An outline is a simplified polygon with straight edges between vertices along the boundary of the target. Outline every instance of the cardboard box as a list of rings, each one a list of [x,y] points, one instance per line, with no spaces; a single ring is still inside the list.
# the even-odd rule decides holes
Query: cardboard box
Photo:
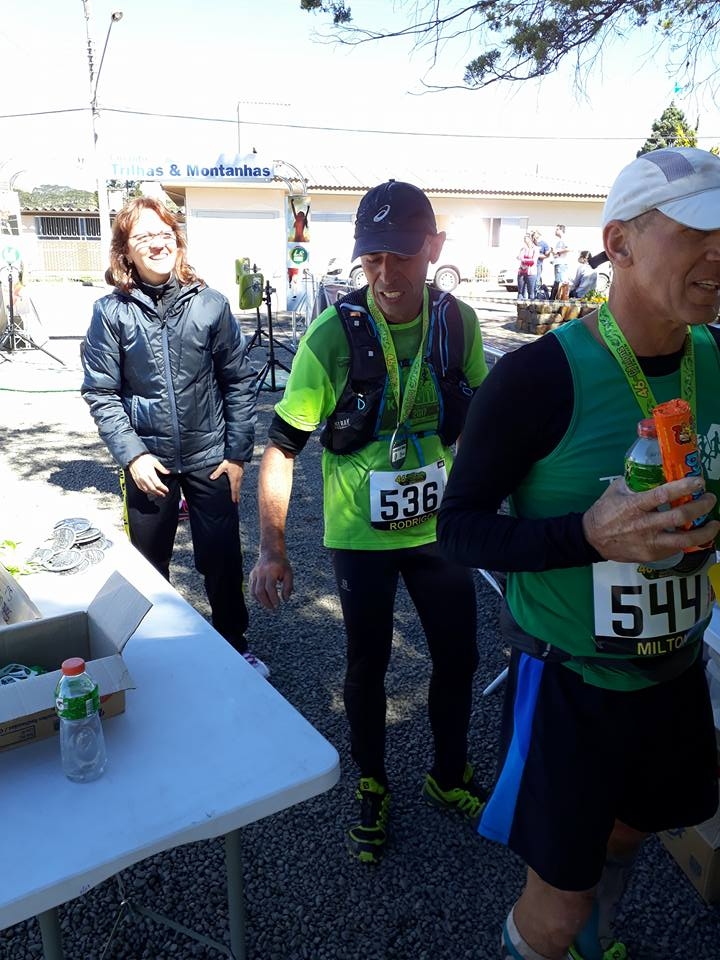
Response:
[[[57,616],[43,618],[24,592],[4,568],[0,568],[0,599],[7,599],[9,588],[15,599],[13,610],[7,602],[0,623],[0,667],[12,663],[43,667],[49,672],[5,685],[0,685],[0,751],[48,737],[57,732],[58,726],[54,705],[54,691],[60,676],[60,665],[67,657],[80,656],[86,660],[88,671],[99,686],[102,717],[111,717],[125,710],[125,691],[135,686],[122,657],[124,647],[152,605],[143,595],[117,572],[112,574],[85,611],[73,611]],[[32,618],[18,622],[15,609]]]
[[[709,904],[720,903],[720,808],[713,818],[697,826],[660,833],[661,841],[688,877],[705,901]]]
[[[35,605],[4,566],[0,563],[0,621],[6,625],[33,619],[40,619],[42,615]]]

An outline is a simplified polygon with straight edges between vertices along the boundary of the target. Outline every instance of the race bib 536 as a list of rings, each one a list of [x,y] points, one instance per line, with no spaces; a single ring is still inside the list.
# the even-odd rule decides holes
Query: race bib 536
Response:
[[[374,528],[388,530],[401,530],[410,528],[425,522],[439,510],[447,479],[445,460],[439,460],[432,464],[405,471],[370,471],[370,521]]]

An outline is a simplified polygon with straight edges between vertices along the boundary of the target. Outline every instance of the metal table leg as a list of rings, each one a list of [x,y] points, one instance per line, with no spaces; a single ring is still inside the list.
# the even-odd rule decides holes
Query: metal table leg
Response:
[[[225,840],[227,884],[229,916],[230,950],[233,960],[247,960],[246,941],[246,927],[242,865],[240,843],[240,829],[227,833]],[[44,960],[64,960],[60,927],[57,908],[52,908],[37,915],[42,937]],[[139,905],[133,903],[123,895],[121,910],[126,907],[195,939],[211,948],[228,955],[227,948],[218,943]]]
[[[236,960],[247,960],[246,943],[246,924],[243,881],[240,835],[240,830],[236,829],[225,835],[226,866],[231,950]]]
[[[64,956],[63,953],[60,928],[57,908],[52,908],[37,915],[37,919],[39,923],[40,927],[43,946],[43,953],[45,960],[63,960]]]

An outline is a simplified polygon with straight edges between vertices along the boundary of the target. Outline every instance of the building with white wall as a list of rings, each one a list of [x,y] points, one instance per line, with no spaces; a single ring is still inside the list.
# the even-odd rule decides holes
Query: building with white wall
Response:
[[[156,192],[158,183],[184,212],[189,248],[189,258],[199,275],[228,296],[232,305],[239,305],[234,262],[247,257],[277,290],[276,306],[283,310],[287,304],[288,269],[292,267],[289,198],[305,196],[309,203],[309,239],[300,244],[310,256],[299,265],[317,277],[323,275],[332,257],[346,274],[351,262],[354,217],[360,198],[369,188],[391,177],[414,183],[426,191],[435,209],[439,229],[448,233],[447,250],[475,267],[486,267],[492,277],[500,267],[512,265],[526,228],[535,226],[551,241],[556,223],[564,223],[572,250],[601,248],[600,218],[608,187],[537,176],[518,182],[517,175],[490,175],[445,164],[425,165],[416,159],[384,167],[380,162],[351,165],[293,164],[283,161],[265,162],[253,156],[205,163],[183,158],[118,163],[114,178],[130,176],[148,183],[148,192]],[[38,237],[37,223],[47,232],[49,212],[25,211],[22,231],[32,252],[31,270],[37,273],[58,271],[46,268],[53,247],[68,240],[60,236]],[[102,275],[105,266],[98,236],[86,226],[93,213],[83,210],[83,236],[74,239],[82,246],[82,271]],[[71,229],[65,212],[65,229]]]

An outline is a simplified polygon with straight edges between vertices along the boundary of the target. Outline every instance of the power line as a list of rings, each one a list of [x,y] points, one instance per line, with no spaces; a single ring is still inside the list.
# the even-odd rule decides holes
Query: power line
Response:
[[[331,133],[335,132],[410,137],[425,137],[487,141],[506,140],[510,141],[595,142],[634,142],[647,137],[646,133],[629,136],[587,136],[579,135],[565,136],[537,134],[478,134],[439,132],[385,130],[370,128],[352,128],[303,124],[246,120],[242,120],[243,126],[250,126]],[[216,123],[237,125],[237,119],[178,114],[160,113],[119,108],[103,107],[103,113],[112,113],[142,117]],[[88,108],[69,108],[57,110],[0,115],[0,120],[13,119],[77,112],[84,112]],[[720,134],[702,134],[698,139],[703,140],[720,140]]]
[[[12,119],[60,114],[80,112],[87,112],[90,107],[83,107],[79,108],[65,108],[54,110],[48,110],[33,112],[20,113],[14,114],[0,115],[0,119]]]

